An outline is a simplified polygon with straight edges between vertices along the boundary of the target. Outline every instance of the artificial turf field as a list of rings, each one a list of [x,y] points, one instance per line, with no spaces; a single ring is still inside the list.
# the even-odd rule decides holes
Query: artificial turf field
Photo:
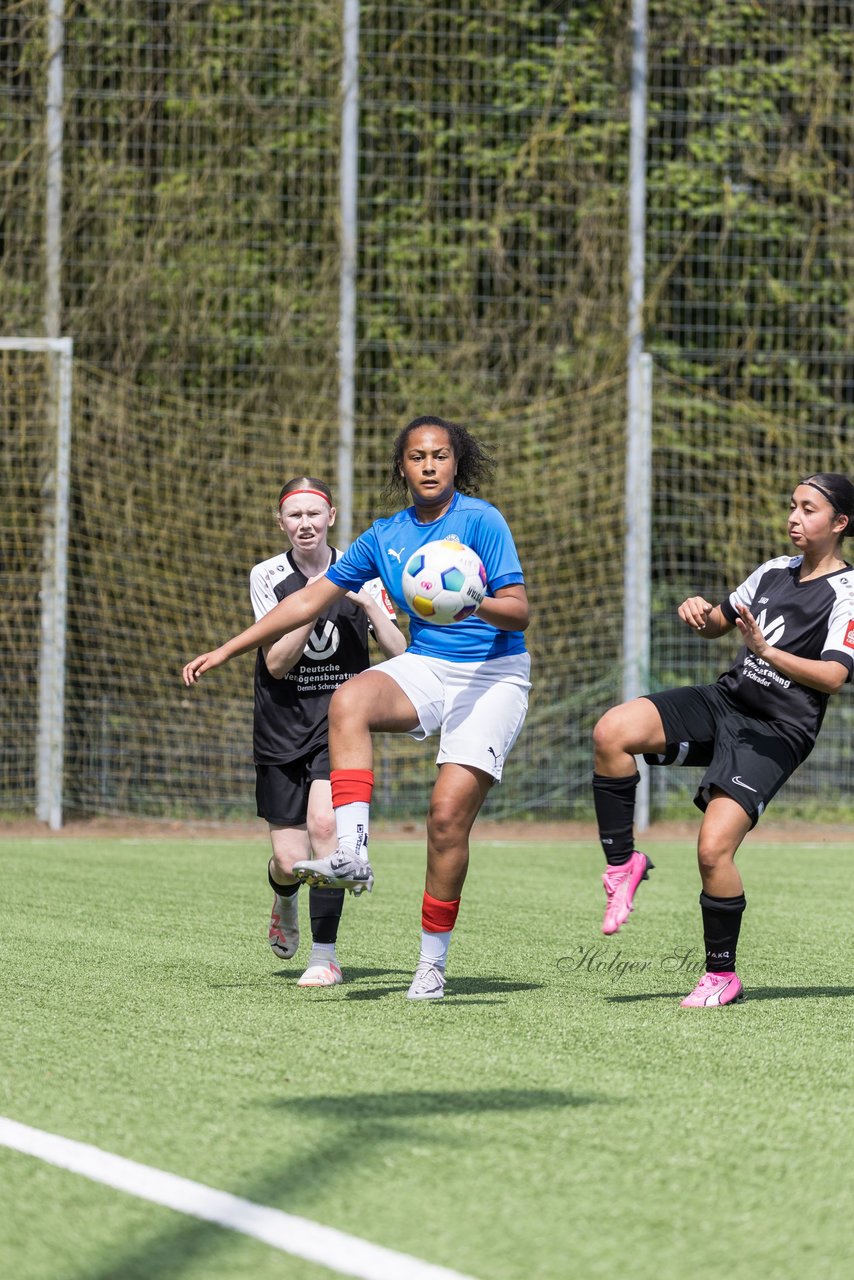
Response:
[[[476,841],[443,1002],[408,1003],[405,994],[417,956],[424,844],[372,840],[377,886],[370,898],[347,901],[338,949],[347,984],[327,992],[295,987],[307,949],[290,962],[277,961],[266,945],[265,835],[256,839],[2,838],[0,1115],[321,1223],[480,1280],[555,1280],[623,1276],[638,1280],[833,1278],[852,1273],[853,987],[854,854],[848,842],[775,843],[771,827],[749,839],[740,856],[748,900],[738,964],[749,999],[737,1008],[680,1011],[700,967],[698,881],[690,841],[646,842],[656,867],[629,925],[611,940],[601,937],[600,855],[594,844]],[[10,1280],[215,1280],[324,1280],[341,1273],[0,1147],[0,1274]]]

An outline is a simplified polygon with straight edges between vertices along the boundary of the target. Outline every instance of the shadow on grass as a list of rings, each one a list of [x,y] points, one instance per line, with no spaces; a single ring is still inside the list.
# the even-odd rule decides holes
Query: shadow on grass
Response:
[[[854,996],[854,987],[843,986],[839,987],[779,987],[745,988],[746,1001],[788,999],[831,998],[844,998]],[[657,1000],[681,1000],[687,992],[683,990],[676,992],[640,993],[628,995],[607,996],[605,1000],[609,1003],[622,1003],[645,1002]]]
[[[392,980],[397,979],[411,981],[411,969],[373,968],[362,968],[350,966],[343,961],[341,962],[345,977],[345,983],[378,978],[386,980]],[[304,966],[297,961],[295,965],[287,969],[280,969],[269,975],[275,978],[288,979],[296,979],[302,971]]]
[[[329,989],[335,998],[351,1001],[368,1001],[405,994],[411,982],[413,969],[361,968],[347,965],[344,969],[344,985]],[[540,989],[544,984],[535,982],[512,982],[499,979],[458,977],[450,979],[444,1000],[426,1003],[442,1005],[501,1003],[506,1001],[479,997],[499,997],[514,993]],[[277,980],[285,980],[295,984],[303,966],[297,965],[277,970],[267,975]],[[209,983],[209,989],[256,988],[260,980],[251,979],[232,982]],[[375,985],[354,985],[359,983],[375,983]]]
[[[448,980],[445,998],[437,1001],[423,1001],[418,1003],[439,1007],[443,1005],[485,1003],[493,1003],[492,1001],[473,999],[468,997],[500,996],[512,993],[539,989],[544,984],[531,982],[513,982],[500,979],[453,977]],[[403,971],[405,981],[398,985],[385,984],[370,988],[354,988],[344,991],[348,1000],[374,1000],[384,996],[405,994],[411,982],[412,970]],[[347,970],[346,979],[357,979],[360,974],[367,974],[372,971]],[[383,976],[396,975],[402,971],[389,970]]]
[[[281,1167],[245,1186],[222,1186],[224,1179],[212,1173],[210,1183],[259,1205],[285,1204],[289,1213],[298,1214],[302,1202],[310,1218],[317,1186],[334,1176],[352,1176],[354,1188],[358,1187],[361,1167],[372,1162],[375,1152],[398,1143],[417,1143],[443,1150],[448,1138],[442,1122],[454,1117],[533,1112],[539,1110],[557,1111],[611,1104],[609,1097],[577,1094],[557,1089],[500,1088],[496,1089],[360,1092],[345,1097],[309,1095],[274,1098],[265,1107],[283,1114],[299,1112],[310,1117],[314,1138],[300,1159],[291,1147]],[[90,1268],[75,1280],[171,1280],[181,1280],[191,1263],[217,1256],[221,1267],[237,1234],[202,1220],[182,1218],[155,1237],[149,1236],[118,1252],[100,1268]],[[385,1247],[405,1249],[405,1243]],[[366,1223],[365,1237],[370,1238],[370,1228]],[[284,1261],[283,1276],[289,1268]]]
[[[463,1114],[512,1113],[543,1109],[561,1109],[603,1104],[611,1100],[601,1097],[574,1094],[557,1089],[498,1088],[494,1089],[452,1090],[426,1089],[354,1093],[345,1097],[308,1095],[283,1097],[268,1104],[274,1108],[331,1116],[340,1122],[358,1127],[361,1141],[366,1126],[374,1119],[385,1127],[393,1120],[409,1121],[423,1117],[437,1118]],[[422,1137],[441,1145],[444,1140],[442,1132],[428,1127]],[[412,1137],[410,1132],[400,1128],[400,1136]]]
[[[295,983],[305,967],[305,961],[296,960],[288,967],[275,970],[262,977],[254,977],[232,982],[208,982],[209,989],[256,988],[263,985],[267,978],[290,981]],[[405,978],[407,986],[411,978],[411,969],[355,968],[345,965],[345,981],[350,982],[375,978],[394,979],[399,977],[402,985]],[[388,991],[400,989],[396,987],[388,987]]]

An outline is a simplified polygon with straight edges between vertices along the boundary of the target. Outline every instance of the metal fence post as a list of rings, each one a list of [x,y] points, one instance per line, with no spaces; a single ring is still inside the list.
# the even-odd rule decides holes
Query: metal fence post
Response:
[[[648,690],[650,646],[649,631],[651,557],[650,508],[651,462],[651,357],[643,352],[643,324],[646,206],[647,66],[647,0],[632,0],[632,76],[630,122],[628,376],[626,475],[626,530],[624,562],[623,701],[635,698]],[[637,829],[646,830],[650,816],[648,771],[641,760],[635,815]]]
[[[353,477],[355,422],[356,275],[357,257],[358,129],[359,0],[345,0],[343,22],[343,65],[341,81],[342,102],[340,164],[340,266],[339,313],[339,435],[337,487],[338,527],[336,539],[345,549],[353,538]]]

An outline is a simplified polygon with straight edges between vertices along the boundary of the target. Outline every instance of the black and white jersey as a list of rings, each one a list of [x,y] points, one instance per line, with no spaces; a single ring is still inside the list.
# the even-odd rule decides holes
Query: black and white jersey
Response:
[[[828,575],[801,583],[800,578],[802,556],[780,556],[759,566],[720,606],[724,615],[731,623],[737,619],[736,604],[748,605],[769,645],[805,659],[837,661],[847,668],[849,681],[854,667],[854,571],[850,566]],[[746,647],[742,648],[733,666],[719,678],[718,685],[746,712],[760,719],[784,722],[802,741],[814,742],[822,723],[829,696],[786,677]]]
[[[365,611],[346,597],[336,603],[316,622],[298,662],[279,680],[270,675],[261,647],[256,654],[253,749],[255,764],[282,764],[297,759],[326,743],[328,706],[334,690],[348,679],[369,667],[368,639],[369,627]],[[294,562],[292,551],[284,552],[254,566],[250,574],[250,595],[256,621],[287,596],[307,585],[307,579]],[[338,559],[338,551],[332,548],[332,560]]]

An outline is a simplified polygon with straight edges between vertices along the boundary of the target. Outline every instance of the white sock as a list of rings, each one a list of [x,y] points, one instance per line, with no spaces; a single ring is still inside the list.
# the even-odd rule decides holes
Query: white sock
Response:
[[[330,961],[334,962],[337,960],[335,944],[326,944],[313,942],[309,960],[309,965],[328,965]]]
[[[370,806],[367,802],[355,801],[335,808],[336,829],[339,847],[345,848],[363,861],[368,861],[368,845]]]
[[[429,932],[422,929],[419,963],[430,963],[444,970],[446,965],[452,931],[442,932]]]

